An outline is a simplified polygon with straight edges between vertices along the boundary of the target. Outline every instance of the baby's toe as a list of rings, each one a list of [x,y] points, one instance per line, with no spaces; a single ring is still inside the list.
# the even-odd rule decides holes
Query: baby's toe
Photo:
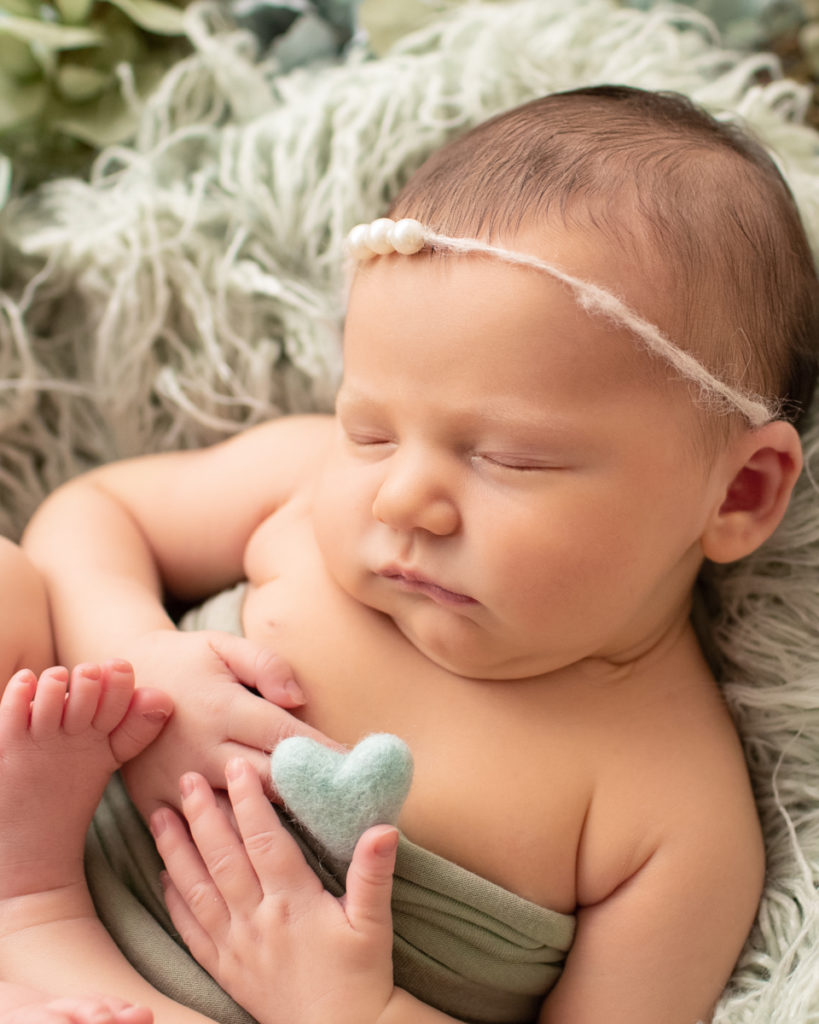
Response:
[[[123,764],[140,753],[158,736],[173,711],[173,700],[162,691],[151,688],[139,688],[134,693],[127,713],[110,737],[111,750],[118,763]]]
[[[102,672],[99,665],[90,663],[76,666],[71,673],[63,717],[63,729],[67,735],[77,735],[90,727],[95,717],[102,693]]]

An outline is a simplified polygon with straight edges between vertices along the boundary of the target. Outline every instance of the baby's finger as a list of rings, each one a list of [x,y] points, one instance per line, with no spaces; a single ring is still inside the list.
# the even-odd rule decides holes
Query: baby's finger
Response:
[[[244,906],[250,901],[257,903],[261,898],[262,890],[250,860],[240,837],[217,800],[213,791],[203,777],[195,773],[187,773],[180,781],[183,811],[187,819],[193,841],[197,848],[207,871],[229,908],[238,903]]]
[[[302,722],[285,709],[269,701],[253,691],[242,688],[234,697],[229,707],[226,731],[228,738],[240,743],[270,752],[284,739],[298,735],[308,736],[333,749],[345,749],[340,745],[330,740],[323,734]]]
[[[213,631],[208,634],[208,641],[211,647],[237,679],[263,693],[266,698],[282,707],[291,708],[304,705],[305,699],[288,662],[269,648],[233,634]]]
[[[399,836],[397,830],[391,826],[375,826],[367,831],[357,843],[351,864],[347,873],[344,906],[349,921],[354,930],[371,934],[376,938],[382,937],[392,945],[392,924],[391,901],[393,875]]]
[[[186,908],[191,917],[210,935],[215,935],[229,926],[230,916],[228,908],[181,819],[170,809],[164,808],[155,812],[150,819],[150,827],[159,853],[165,865],[168,878],[179,895],[179,900]]]
[[[202,924],[167,872],[161,876],[166,907],[177,932],[198,963],[209,973],[213,973],[213,967],[218,961],[218,942]]]
[[[237,825],[246,851],[264,893],[270,895],[282,893],[298,898],[300,890],[309,895],[324,891],[321,883],[307,863],[295,840],[287,832],[264,793],[259,776],[247,762],[239,758],[229,762],[227,769],[228,791]]]

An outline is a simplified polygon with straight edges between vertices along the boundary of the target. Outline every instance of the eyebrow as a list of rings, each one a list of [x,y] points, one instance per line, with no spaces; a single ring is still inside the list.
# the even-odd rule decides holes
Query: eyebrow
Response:
[[[514,415],[506,414],[502,402],[489,400],[477,409],[461,409],[449,408],[447,413],[465,423],[478,422],[490,429],[518,431],[527,434],[527,439],[535,439],[542,435],[552,441],[575,442],[585,439],[587,435],[588,418],[579,414],[571,418],[539,408],[528,414],[519,410]],[[342,383],[336,397],[336,412],[341,407],[358,405],[365,410],[381,408],[389,404],[380,396],[371,394],[353,386]]]

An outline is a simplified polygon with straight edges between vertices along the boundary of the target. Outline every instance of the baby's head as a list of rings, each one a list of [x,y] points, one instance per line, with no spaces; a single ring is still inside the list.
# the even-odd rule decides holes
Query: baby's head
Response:
[[[392,205],[390,218],[414,218],[436,233],[506,244],[510,238],[530,240],[530,255],[550,258],[549,229],[559,225],[606,251],[608,267],[596,284],[610,287],[680,347],[698,358],[715,377],[743,391],[758,394],[786,418],[797,423],[810,403],[815,383],[819,334],[819,286],[808,242],[790,191],[763,147],[733,125],[716,121],[682,96],[606,86],[549,95],[498,116],[437,151],[416,173]],[[630,279],[634,292],[623,296],[624,278]]]
[[[394,221],[357,231],[350,248],[363,262],[353,279],[345,333],[345,371],[337,406],[338,433],[317,494],[317,536],[328,568],[343,590],[390,618],[426,656],[461,675],[519,679],[595,657],[623,665],[687,622],[691,591],[703,558],[730,562],[763,543],[780,521],[802,462],[798,436],[779,411],[795,416],[807,407],[813,387],[818,296],[811,256],[791,195],[763,150],[674,97],[653,96],[626,89],[597,89],[548,97],[492,120],[436,153],[415,175],[389,211]]]

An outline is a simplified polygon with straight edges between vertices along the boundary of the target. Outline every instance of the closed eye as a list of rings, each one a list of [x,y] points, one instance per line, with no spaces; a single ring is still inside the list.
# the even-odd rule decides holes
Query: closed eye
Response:
[[[394,439],[385,434],[367,430],[361,430],[345,429],[344,433],[348,442],[355,447],[360,448],[370,448],[392,444]]]
[[[534,458],[530,455],[517,455],[509,453],[480,453],[472,457],[494,467],[524,473],[552,470],[560,468],[556,463]]]
[[[390,439],[386,436],[374,434],[354,432],[348,432],[347,437],[353,443],[359,445],[368,445],[389,443]]]

